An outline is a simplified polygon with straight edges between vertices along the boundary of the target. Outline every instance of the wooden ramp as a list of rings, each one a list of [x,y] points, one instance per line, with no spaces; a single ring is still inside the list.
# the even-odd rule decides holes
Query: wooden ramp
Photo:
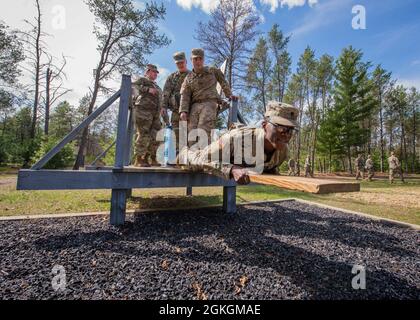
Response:
[[[341,181],[337,180],[297,177],[273,175],[262,175],[250,174],[251,182],[259,184],[271,185],[286,189],[306,192],[316,194],[325,194],[347,192],[360,192],[360,184],[355,182]]]

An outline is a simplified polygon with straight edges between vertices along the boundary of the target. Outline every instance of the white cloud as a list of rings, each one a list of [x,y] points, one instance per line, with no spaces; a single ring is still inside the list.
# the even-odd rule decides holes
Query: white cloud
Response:
[[[318,0],[307,0],[309,1],[303,0],[260,0],[260,3],[271,6],[270,11],[274,13],[280,5],[280,7],[282,7],[287,6],[290,10],[294,7],[299,7],[304,6],[307,2],[309,6],[313,7],[312,6],[318,3]]]
[[[411,62],[411,65],[414,66],[420,65],[420,58],[419,60],[415,60]]]
[[[177,0],[177,4],[181,7],[186,10],[190,10],[193,8],[191,7],[201,8],[204,12],[209,13],[218,6],[219,2],[219,0]]]

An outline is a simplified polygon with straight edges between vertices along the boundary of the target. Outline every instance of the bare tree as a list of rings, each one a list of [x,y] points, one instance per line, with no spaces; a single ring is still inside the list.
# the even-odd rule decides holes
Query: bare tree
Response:
[[[44,119],[45,124],[44,127],[44,134],[47,135],[49,134],[49,127],[50,115],[51,107],[61,98],[72,90],[64,87],[64,82],[67,78],[64,70],[66,66],[67,62],[66,58],[63,54],[61,66],[57,67],[53,62],[53,58],[51,56],[48,62],[45,80],[45,114]]]
[[[98,40],[99,61],[95,70],[94,75],[93,85],[90,89],[91,93],[87,114],[90,115],[93,111],[95,105],[100,91],[105,93],[109,92],[109,88],[106,88],[104,82],[109,79],[117,72],[131,73],[135,70],[137,70],[146,64],[146,56],[152,53],[155,49],[169,44],[168,38],[164,35],[158,35],[156,25],[158,20],[163,19],[166,11],[163,5],[158,6],[154,3],[150,4],[146,3],[145,8],[141,10],[136,9],[132,0],[86,0],[89,10],[96,16],[96,22],[94,28],[94,32]],[[87,127],[82,134],[76,161],[73,168],[77,170],[84,165],[84,155],[87,143],[88,133]]]
[[[219,4],[215,10],[211,12],[209,21],[205,23],[200,22],[197,29],[195,38],[200,42],[210,58],[215,64],[220,65],[226,60],[228,61],[227,68],[227,79],[232,88],[236,85],[236,80],[240,78],[241,72],[251,52],[249,46],[254,40],[259,33],[256,28],[260,21],[260,17],[257,13],[252,0],[220,0]]]

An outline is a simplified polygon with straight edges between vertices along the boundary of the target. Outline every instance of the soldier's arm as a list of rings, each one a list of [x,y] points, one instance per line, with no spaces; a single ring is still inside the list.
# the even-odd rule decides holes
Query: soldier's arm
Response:
[[[179,113],[189,113],[191,103],[192,91],[189,82],[186,80],[189,78],[186,78],[183,83],[180,91],[181,97]]]
[[[165,86],[164,84],[162,103],[162,107],[167,109],[169,105],[169,100],[174,88],[173,87],[172,79],[170,75],[166,81]]]
[[[214,68],[214,73],[218,82],[221,86],[224,93],[226,97],[230,97],[232,96],[232,92],[230,87],[227,81],[226,80],[224,75],[220,69]]]
[[[134,82],[133,86],[138,90],[139,94],[146,93],[149,91],[150,87],[146,85],[145,81],[141,78]]]

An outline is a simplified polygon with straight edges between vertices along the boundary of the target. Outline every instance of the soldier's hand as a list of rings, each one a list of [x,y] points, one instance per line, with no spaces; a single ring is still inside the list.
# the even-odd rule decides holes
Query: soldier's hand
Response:
[[[182,112],[180,115],[180,120],[183,121],[188,121],[188,114],[186,112]]]
[[[161,111],[161,116],[164,117],[168,116],[168,112],[166,108],[162,108]]]
[[[235,181],[237,183],[241,185],[248,185],[250,182],[250,178],[247,170],[241,167],[237,166],[233,166],[231,170],[231,176]]]
[[[158,90],[155,88],[150,88],[149,91],[149,93],[153,95],[157,95],[158,94]]]

